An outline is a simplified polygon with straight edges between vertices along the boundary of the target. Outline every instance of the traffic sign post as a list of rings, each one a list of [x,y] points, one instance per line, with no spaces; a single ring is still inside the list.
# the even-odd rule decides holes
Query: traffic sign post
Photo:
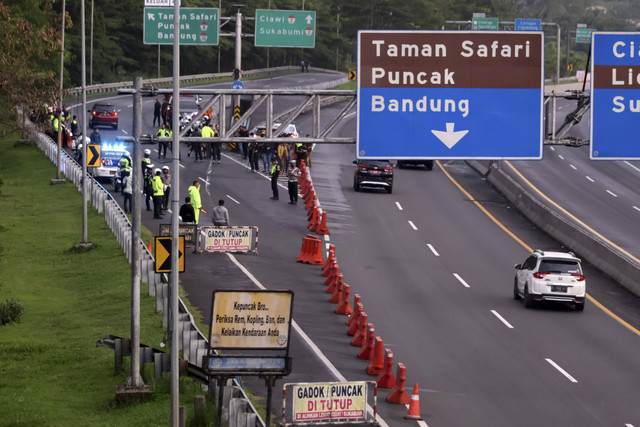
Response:
[[[576,30],[576,38],[575,42],[577,43],[581,43],[586,44],[591,43],[591,34],[597,30],[586,28],[578,27]]]
[[[290,47],[311,48],[315,48],[316,16],[315,11],[299,11],[263,9],[257,9],[255,21],[255,46],[266,47]]]
[[[87,167],[96,167],[100,166],[101,162],[101,146],[98,144],[87,144],[87,156],[86,163]]]
[[[172,237],[170,236],[162,237],[164,236],[155,236],[155,273],[172,273],[171,265],[172,243]],[[178,242],[178,272],[185,272],[185,238],[181,235]]]
[[[591,100],[590,159],[595,160],[640,160],[640,144],[638,144],[638,121],[640,117],[640,56],[637,51],[640,46],[640,33],[595,32],[592,36],[591,53]]]
[[[537,19],[521,19],[519,18],[515,20],[515,31],[541,31],[541,20]]]
[[[485,31],[497,31],[499,28],[499,18],[472,17],[472,30]]]
[[[218,45],[219,39],[219,9],[215,8],[180,8],[180,45]],[[151,7],[144,7],[144,14],[143,39],[144,44],[156,44],[172,45],[174,36],[174,15],[173,8]]]
[[[359,31],[358,36],[357,134],[355,155],[360,159],[504,159],[541,160],[544,139],[543,120],[544,77],[543,62],[544,41],[542,32],[416,31]]]

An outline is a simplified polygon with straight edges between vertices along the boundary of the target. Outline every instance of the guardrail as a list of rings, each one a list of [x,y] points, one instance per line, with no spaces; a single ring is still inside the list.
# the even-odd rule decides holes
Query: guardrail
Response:
[[[109,83],[86,86],[86,91],[87,95],[109,92],[115,92],[120,89],[128,89],[133,88],[133,81],[126,81],[124,82]],[[243,71],[243,77],[249,77],[253,78],[275,74],[291,72],[299,72],[300,66],[283,66],[264,69],[259,69]],[[222,78],[232,78],[232,72],[216,73],[194,75],[180,76],[180,80],[181,84],[186,83],[195,84]],[[158,85],[170,85],[173,80],[172,76],[165,78],[146,79],[141,83],[146,87]],[[76,87],[68,90],[68,93],[73,96],[81,96],[82,87]],[[344,74],[338,71],[311,67],[310,70],[318,72],[329,73]]]
[[[62,150],[60,168],[62,173],[82,192],[83,179],[87,180],[88,201],[100,213],[104,213],[106,222],[121,246],[130,264],[132,257],[131,248],[132,226],[128,218],[111,194],[90,175],[83,176],[82,167]],[[179,340],[177,349],[182,351],[183,359],[201,370],[208,347],[208,341],[196,325],[194,320],[181,298],[179,298],[178,331]],[[153,256],[142,240],[138,240],[141,251],[141,281],[148,284],[148,294],[156,297],[156,312],[162,313],[164,328],[169,326],[170,289],[166,275],[155,273],[155,262]],[[225,404],[232,405],[228,408],[222,408],[224,419],[228,421],[230,427],[241,426],[264,427],[265,424],[238,383],[234,380],[224,388]],[[29,136],[53,163],[57,165],[58,146],[48,135],[39,131],[29,119],[25,118],[26,131]],[[156,373],[166,371],[162,366],[155,366]],[[163,358],[155,356],[153,362],[162,363]],[[21,124],[22,111],[18,110],[18,123]],[[116,353],[116,365],[121,354]],[[144,359],[147,363],[153,360]],[[141,346],[141,349],[149,347]]]

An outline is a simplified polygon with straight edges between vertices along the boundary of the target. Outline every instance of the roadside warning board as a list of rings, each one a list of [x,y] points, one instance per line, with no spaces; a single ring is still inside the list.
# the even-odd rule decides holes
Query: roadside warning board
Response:
[[[96,167],[100,166],[101,162],[101,146],[98,144],[87,144],[87,167]]]
[[[165,237],[157,236],[155,238],[155,273],[167,273],[171,271],[172,236]],[[179,236],[178,272],[185,272],[185,240],[184,236]]]

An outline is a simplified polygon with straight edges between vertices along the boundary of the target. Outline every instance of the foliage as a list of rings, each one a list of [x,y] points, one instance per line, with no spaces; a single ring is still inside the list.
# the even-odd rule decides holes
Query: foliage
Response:
[[[19,299],[8,299],[4,303],[0,302],[0,326],[5,325],[9,325],[13,323],[19,323],[24,312],[24,307]]]
[[[29,109],[38,108],[44,102],[52,103],[57,85],[55,74],[55,61],[52,54],[59,49],[59,41],[56,36],[57,32],[51,23],[55,16],[51,10],[50,2],[33,0],[26,1],[0,1],[0,32],[3,36],[3,41],[0,45],[0,110],[11,111],[15,105],[22,105]],[[11,123],[13,118],[13,114],[3,114],[0,119],[5,125]]]

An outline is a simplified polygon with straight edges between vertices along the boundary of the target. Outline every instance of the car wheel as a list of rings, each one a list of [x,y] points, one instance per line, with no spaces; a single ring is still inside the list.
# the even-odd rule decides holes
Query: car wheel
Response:
[[[533,297],[529,294],[527,285],[526,287],[525,285],[524,292],[524,305],[526,308],[530,308],[533,307],[534,303]]]
[[[360,186],[354,178],[354,182],[353,186],[355,191],[358,192],[360,191]]]
[[[431,163],[429,164],[425,164],[426,169],[430,171],[431,169],[432,171],[433,165],[432,163]]]
[[[517,283],[518,285],[517,278],[515,278],[514,281],[513,294],[513,298],[516,300],[520,300],[521,298],[519,294],[518,288]]]
[[[118,126],[118,124],[115,124],[111,126],[114,127],[112,128],[117,130]]]
[[[394,187],[390,186],[386,188],[387,193],[391,194],[393,189],[393,188]]]
[[[584,311],[585,303],[583,302],[581,303],[576,303],[575,306],[575,310],[580,312]]]
[[[402,162],[398,162],[397,165],[400,169],[404,169],[405,168],[405,164]]]

